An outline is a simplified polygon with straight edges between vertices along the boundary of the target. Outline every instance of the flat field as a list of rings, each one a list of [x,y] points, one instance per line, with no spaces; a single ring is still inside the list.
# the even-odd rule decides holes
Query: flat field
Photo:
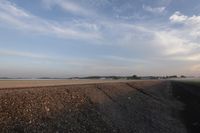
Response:
[[[38,132],[57,133],[63,133],[67,132],[74,133],[152,133],[200,133],[200,89],[198,85],[190,84],[186,82],[161,80],[131,81],[120,80],[115,81],[95,80],[55,80],[39,81],[0,81],[0,133],[34,133]]]
[[[14,88],[18,87],[16,88],[25,87],[30,87],[47,86],[54,86],[65,85],[82,84],[89,84],[100,83],[104,83],[121,82],[127,82],[127,80],[86,80],[82,79],[84,80],[0,80],[0,88]]]

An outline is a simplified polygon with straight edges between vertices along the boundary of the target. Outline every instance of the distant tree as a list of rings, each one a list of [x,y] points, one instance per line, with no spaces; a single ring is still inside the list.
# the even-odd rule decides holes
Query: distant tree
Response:
[[[181,74],[181,78],[186,78],[186,76],[182,75]]]
[[[178,76],[177,75],[174,75],[170,76],[166,76],[166,78],[178,78]]]
[[[137,75],[133,75],[132,77],[133,79],[137,79],[139,77]]]
[[[112,76],[112,79],[116,79],[114,80],[119,79],[121,78],[117,76]]]
[[[132,75],[134,76],[127,77],[127,79],[142,79],[136,75]]]

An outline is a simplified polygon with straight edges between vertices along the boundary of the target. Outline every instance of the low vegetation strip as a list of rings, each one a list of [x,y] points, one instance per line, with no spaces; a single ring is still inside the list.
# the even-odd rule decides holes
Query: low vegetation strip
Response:
[[[168,81],[155,81],[139,81],[99,83],[89,84],[85,84],[53,86],[27,88],[3,89],[0,92],[0,132],[5,133],[10,132],[17,133],[34,133],[38,132],[59,133],[71,132],[74,133],[150,133],[186,133],[187,131],[184,124],[179,117],[179,113],[182,108],[183,102],[176,99],[172,93],[171,83]]]

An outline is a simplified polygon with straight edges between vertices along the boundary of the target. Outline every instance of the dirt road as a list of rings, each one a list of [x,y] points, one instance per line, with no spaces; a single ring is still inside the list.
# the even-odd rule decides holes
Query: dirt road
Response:
[[[38,132],[59,133],[69,132],[74,133],[151,133],[186,133],[189,131],[180,114],[185,107],[185,103],[176,97],[173,87],[177,87],[169,81],[134,81],[128,82],[122,81],[124,82],[113,82],[70,85],[53,86],[43,87],[3,89],[0,90],[0,132],[5,133],[10,132],[17,133],[34,133]]]

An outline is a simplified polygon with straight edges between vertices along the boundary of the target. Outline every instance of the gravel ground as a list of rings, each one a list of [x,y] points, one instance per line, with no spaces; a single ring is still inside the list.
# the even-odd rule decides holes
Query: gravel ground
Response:
[[[133,82],[96,83],[85,85],[66,85],[58,86],[17,88],[1,89],[0,92],[0,132],[5,133],[67,133],[65,132],[74,133],[150,133],[186,133],[187,131],[186,127],[180,117],[179,113],[184,107],[184,103],[174,97],[173,93],[173,89],[170,81],[135,81]]]

